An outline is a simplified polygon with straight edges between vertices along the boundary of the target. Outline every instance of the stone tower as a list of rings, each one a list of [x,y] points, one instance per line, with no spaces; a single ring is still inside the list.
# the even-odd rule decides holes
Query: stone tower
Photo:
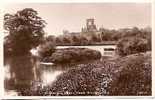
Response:
[[[91,19],[87,19],[86,22],[86,28],[88,32],[96,32],[97,30],[96,25],[94,23],[94,19],[92,17]]]

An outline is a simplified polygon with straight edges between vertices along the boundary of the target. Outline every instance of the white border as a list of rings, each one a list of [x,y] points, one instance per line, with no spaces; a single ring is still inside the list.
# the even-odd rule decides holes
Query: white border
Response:
[[[81,3],[79,2],[85,3],[89,3],[87,2],[92,3],[94,3],[99,2],[97,3],[106,2],[125,2],[130,3],[128,2],[132,2],[136,3],[134,2],[141,3],[149,3],[153,1],[154,0],[6,0],[2,2],[5,3],[14,3],[18,2],[25,3]]]
[[[153,42],[154,41],[155,41],[155,23],[154,16],[155,18],[155,1],[153,0],[30,0],[3,0],[5,1],[0,1],[0,6],[0,11],[3,11],[3,7],[5,4],[12,3],[112,3],[110,2],[117,3],[121,3],[119,2],[128,3],[152,3],[152,90],[152,96],[4,96],[4,92],[2,88],[4,87],[3,80],[4,73],[3,68],[3,34],[2,29],[3,23],[2,21],[3,17],[4,16],[0,15],[0,47],[0,65],[0,76],[1,74],[0,81],[0,98],[7,99],[39,99],[37,98],[44,99],[52,99],[50,98],[57,99],[55,98],[60,99],[64,98],[65,99],[74,98],[79,99],[81,98],[86,99],[90,98],[95,99],[102,99],[100,98],[114,99],[114,98],[121,99],[138,99],[136,98],[140,99],[153,98],[155,95],[155,85],[154,87],[155,81],[155,77],[154,78],[153,76],[155,76],[155,70],[154,64],[153,62],[155,62],[155,55],[154,50],[155,46]]]
[[[3,78],[4,74],[4,70],[3,65],[4,67],[3,60],[3,34],[4,36],[3,31],[3,14],[2,16],[3,12],[3,7],[4,5],[0,3],[0,97],[3,97],[4,93],[4,76]]]
[[[154,35],[155,31],[155,1],[152,1],[152,96],[155,96],[155,63],[154,65],[155,61],[155,51],[154,53],[155,49],[154,51],[155,47],[154,43],[155,41],[155,33]],[[154,77],[153,78],[153,76],[154,76]]]

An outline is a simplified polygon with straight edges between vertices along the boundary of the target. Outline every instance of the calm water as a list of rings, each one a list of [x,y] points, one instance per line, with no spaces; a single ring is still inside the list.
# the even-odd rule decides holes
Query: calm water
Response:
[[[68,67],[65,65],[49,65],[39,64],[40,67],[39,70],[41,74],[41,82],[45,85],[46,85],[50,84],[56,80],[57,76],[58,76],[64,72],[72,68],[68,66]]]
[[[23,77],[27,79],[33,82],[33,81],[40,82],[38,83],[44,86],[48,85],[55,81],[57,77],[58,76],[64,72],[70,69],[71,68],[66,66],[60,65],[55,65],[57,66],[50,64],[47,63],[45,64],[38,62],[34,64],[33,65],[32,71],[34,72],[34,77],[33,74],[29,74],[30,70],[27,71],[29,72],[25,72],[26,71],[27,66],[28,66],[31,64],[26,61],[27,58],[26,57],[24,61],[23,58],[21,62],[21,60],[18,60],[22,58],[19,57],[16,62],[13,63],[19,67],[23,67],[20,69],[20,68],[17,70],[14,71],[19,74],[16,74],[21,76],[19,77],[21,78],[17,77],[18,79],[22,78],[23,80]],[[8,62],[6,63],[4,68],[5,70],[5,80],[10,80],[15,78],[15,80],[19,80],[14,77],[16,76],[12,71],[11,73],[13,66],[10,66],[13,64],[10,64],[10,60],[14,59],[15,60],[14,58],[10,58]],[[8,95],[17,95],[17,94],[14,89],[11,88],[14,88],[10,81],[6,81],[5,84],[5,94]],[[23,76],[20,74],[24,72],[24,76]],[[22,71],[21,73],[21,69],[22,69]],[[33,77],[35,78],[32,78]]]

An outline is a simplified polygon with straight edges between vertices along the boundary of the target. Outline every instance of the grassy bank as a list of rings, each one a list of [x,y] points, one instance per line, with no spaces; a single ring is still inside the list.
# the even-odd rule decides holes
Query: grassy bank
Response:
[[[99,61],[101,60],[92,61],[86,64],[80,64],[76,65],[71,69],[59,76],[58,77],[56,81],[50,85],[42,88],[37,89],[37,91],[32,91],[30,95],[38,95],[45,96],[49,95],[54,96],[59,95],[59,96],[63,95],[65,96],[69,95],[76,96],[86,96],[91,95],[95,96],[102,95],[151,95],[151,52],[146,52],[148,53],[143,53],[135,54],[124,57],[117,58],[113,59],[105,60]]]

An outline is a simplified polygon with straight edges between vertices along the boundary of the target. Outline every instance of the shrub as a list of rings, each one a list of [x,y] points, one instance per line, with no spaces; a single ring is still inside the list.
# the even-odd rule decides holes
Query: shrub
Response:
[[[45,42],[45,43],[40,45],[38,51],[41,58],[48,57],[52,55],[52,54],[55,50],[55,45],[51,42]]]
[[[143,38],[135,37],[126,37],[128,38],[124,38],[120,40],[119,41],[117,45],[117,53],[122,56],[124,56],[137,53],[141,52],[145,52],[149,49],[147,47],[149,46],[147,46],[149,43],[149,41]]]
[[[151,53],[149,52],[141,54],[129,55],[131,56],[124,57],[120,59],[119,59],[117,63],[121,66],[121,70],[116,73],[114,78],[113,79],[112,83],[111,81],[111,86],[109,90],[110,95],[125,95],[130,96],[130,95],[134,96],[143,95],[151,95],[151,91],[152,85],[151,86],[152,81],[151,72]]]
[[[59,63],[71,63],[90,60],[100,59],[101,57],[101,53],[98,51],[85,48],[67,48],[65,49],[59,49],[54,52],[50,57],[46,57],[45,56],[44,61],[48,62]]]

